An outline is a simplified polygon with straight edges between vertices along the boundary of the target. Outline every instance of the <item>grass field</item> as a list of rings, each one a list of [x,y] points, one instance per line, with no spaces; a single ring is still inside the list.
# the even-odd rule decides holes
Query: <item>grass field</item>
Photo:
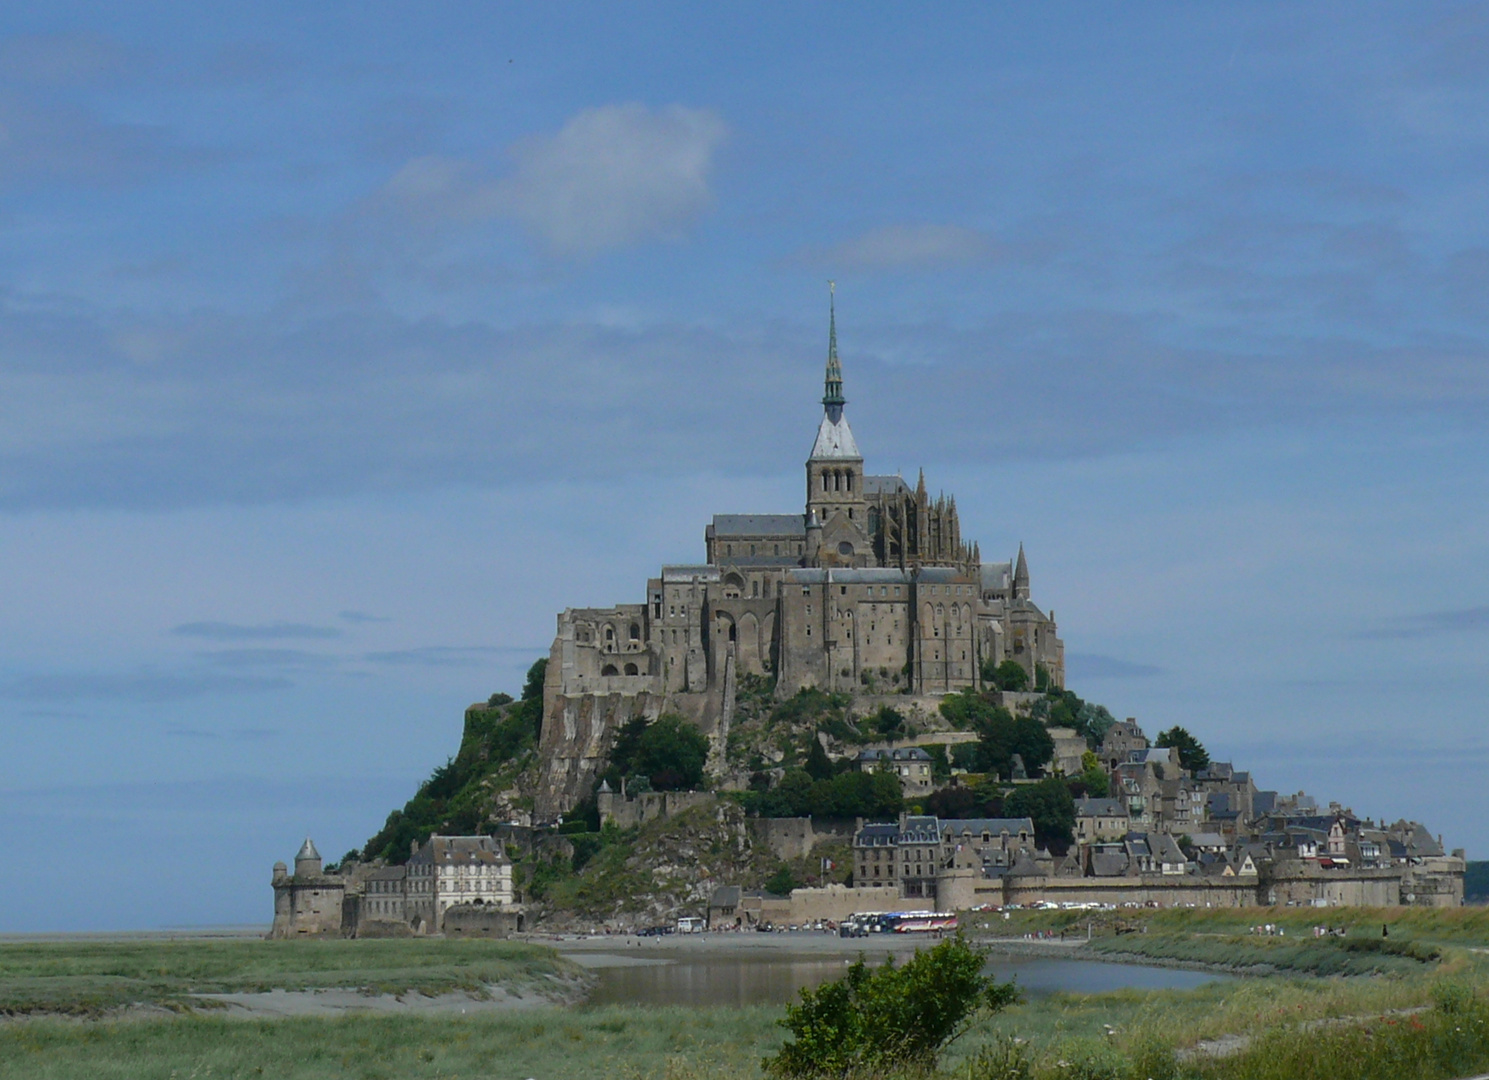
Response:
[[[93,1017],[130,1004],[182,1009],[194,1004],[192,994],[343,988],[375,993],[439,993],[456,990],[479,994],[492,985],[527,993],[585,977],[576,967],[546,947],[501,941],[395,939],[362,941],[123,941],[0,943],[0,1017],[46,1013]]]
[[[1231,949],[1253,919],[1283,922],[1289,953],[1301,968],[1323,969],[1308,953],[1333,956],[1339,939],[1312,939],[1314,922],[1348,923],[1360,937],[1387,919],[1393,940],[1439,953],[1437,960],[1402,959],[1405,966],[1375,975],[1343,977],[1274,976],[1217,982],[1195,990],[1049,995],[979,1023],[945,1056],[939,1077],[969,1080],[1445,1080],[1489,1069],[1489,955],[1489,922],[1483,912],[1336,912],[1291,913],[1143,912],[1107,926],[1097,942],[1192,942],[1197,947]],[[468,1016],[368,1015],[262,1021],[203,1015],[142,1019],[31,1018],[0,1024],[0,1079],[254,1077],[432,1080],[439,1078],[633,1078],[741,1080],[760,1076],[759,1060],[781,1044],[780,1008],[651,1008],[555,1008]],[[0,1000],[20,1002],[32,1015],[46,1002],[73,1016],[89,1016],[128,999],[180,1004],[190,991],[363,986],[371,989],[432,992],[495,983],[535,985],[573,972],[548,949],[497,942],[390,941],[386,942],[145,942],[0,946]],[[1051,929],[1074,914],[1057,912],[997,921],[996,931]],[[1192,1052],[1209,1039],[1228,1043],[1233,1052],[1220,1058]],[[1023,1068],[993,1064],[1010,1054],[1025,1061]]]

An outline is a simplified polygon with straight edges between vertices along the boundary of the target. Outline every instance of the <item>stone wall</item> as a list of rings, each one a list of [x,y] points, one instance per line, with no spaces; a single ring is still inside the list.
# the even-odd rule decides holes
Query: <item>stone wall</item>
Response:
[[[803,818],[763,818],[749,819],[749,828],[754,842],[768,847],[777,858],[787,861],[809,856],[817,844],[823,842],[851,843],[856,827],[854,819]]]
[[[1146,874],[1130,878],[1067,878],[1024,876],[1004,878],[1001,886],[995,882],[968,878],[966,885],[957,880],[937,900],[941,910],[965,909],[987,903],[1000,903],[996,895],[1003,895],[1002,903],[1030,904],[1038,901],[1145,905],[1151,902],[1163,907],[1185,906],[1234,908],[1257,906],[1260,902],[1256,877],[1202,878]]]
[[[800,888],[792,891],[789,900],[787,923],[800,925],[821,920],[840,922],[852,914],[901,910],[916,906],[915,902],[900,899],[898,887],[888,886],[851,888],[839,885],[829,885],[821,888]]]
[[[647,792],[636,795],[621,796],[611,793],[602,793],[596,798],[602,823],[613,822],[621,828],[635,827],[654,820],[673,816],[693,807],[713,803],[717,797],[711,792]]]
[[[443,933],[448,938],[467,937],[505,938],[524,929],[525,917],[523,912],[509,908],[475,904],[457,904],[446,910],[443,922]]]
[[[1278,905],[1377,906],[1394,906],[1402,903],[1402,870],[1393,868],[1347,870],[1319,868],[1314,862],[1290,861],[1276,865],[1270,875],[1270,886],[1263,898]]]

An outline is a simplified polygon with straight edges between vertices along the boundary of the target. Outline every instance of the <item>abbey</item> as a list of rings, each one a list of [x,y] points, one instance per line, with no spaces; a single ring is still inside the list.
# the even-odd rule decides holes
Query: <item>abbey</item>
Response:
[[[729,723],[737,680],[748,675],[773,677],[780,697],[810,687],[866,694],[940,695],[980,684],[985,664],[1016,660],[1031,677],[1064,685],[1064,652],[1053,618],[1032,603],[1029,572],[1021,546],[1015,561],[983,563],[978,545],[962,538],[955,498],[929,497],[922,473],[913,489],[898,475],[869,475],[846,414],[833,311],[830,318],[823,415],[805,467],[806,499],[802,512],[787,514],[717,514],[705,531],[705,562],[665,567],[649,582],[644,603],[565,610],[559,617],[545,682],[544,756],[551,774],[537,812],[565,810],[591,776],[607,731],[635,715],[655,715],[665,708],[691,717],[711,734]]]

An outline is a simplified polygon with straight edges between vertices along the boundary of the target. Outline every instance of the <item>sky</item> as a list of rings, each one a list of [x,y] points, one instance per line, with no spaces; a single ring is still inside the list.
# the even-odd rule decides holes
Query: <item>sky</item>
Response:
[[[1417,818],[1472,857],[1489,857],[1489,662],[1489,10],[1474,4],[946,4],[927,10],[874,5],[26,4],[0,1],[0,809],[17,870],[0,882],[0,933],[267,923],[270,869],[311,834],[328,860],[362,844],[458,744],[464,706],[520,684],[564,607],[636,601],[663,562],[698,561],[712,513],[798,511],[819,410],[831,278],[850,419],[871,471],[916,474],[957,498],[964,531],[990,560],[1027,548],[1035,601],[1057,615],[1072,689],[1155,732],[1180,723],[1267,788],[1307,792],[1377,819]]]

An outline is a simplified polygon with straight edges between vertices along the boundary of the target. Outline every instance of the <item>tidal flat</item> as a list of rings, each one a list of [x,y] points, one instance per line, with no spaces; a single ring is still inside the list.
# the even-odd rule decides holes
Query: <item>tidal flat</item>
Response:
[[[579,1001],[595,978],[563,953],[647,949],[615,939],[583,945],[469,941],[271,942],[15,942],[0,944],[0,999],[12,1021],[0,1023],[0,1078],[149,1077],[430,1078],[759,1078],[761,1059],[781,1045],[783,1006],[583,1005]],[[1093,946],[1118,942],[1135,963],[1146,945],[1157,955],[1183,940],[1223,965],[1233,943],[1252,941],[1249,921],[1272,920],[1290,947],[1272,957],[1305,971],[1326,968],[1316,957],[1356,954],[1339,944],[1388,927],[1400,963],[1371,975],[1314,975],[1289,972],[1208,982],[1196,988],[1031,995],[1004,1014],[981,1020],[943,1056],[938,1076],[975,1080],[1126,1080],[1130,1077],[1208,1080],[1457,1078],[1489,1070],[1489,912],[1125,912],[1099,927],[1095,918],[1054,911],[966,921],[975,936],[1027,942],[1080,925],[1093,933]],[[341,1014],[263,1019],[234,1016],[199,995],[341,990],[422,1002],[457,993],[493,1006],[469,1012],[355,1009]],[[663,946],[680,958],[710,948],[791,951],[788,940],[705,939]],[[1066,944],[1060,954],[1099,959],[1089,946]],[[1346,937],[1312,937],[1315,924],[1346,929]],[[823,940],[815,950],[852,949],[853,943]],[[1010,1054],[1024,1062],[1022,1073],[1004,1068]]]

